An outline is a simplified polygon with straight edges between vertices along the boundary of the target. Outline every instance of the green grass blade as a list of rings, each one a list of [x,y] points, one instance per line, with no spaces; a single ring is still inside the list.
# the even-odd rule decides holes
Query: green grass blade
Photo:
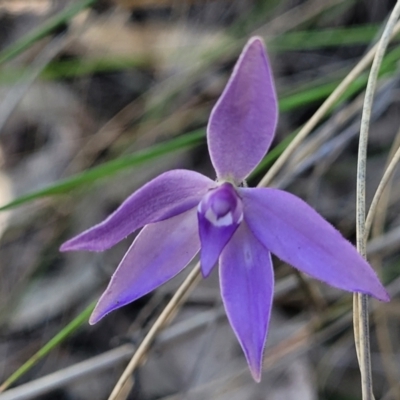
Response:
[[[335,77],[331,81],[324,83],[318,80],[311,87],[303,88],[295,92],[282,97],[279,103],[281,112],[290,111],[317,101],[321,101],[328,97],[344,77],[347,71],[343,71],[343,74],[335,74]],[[397,70],[397,63],[400,56],[400,47],[396,47],[385,56],[380,72],[380,77],[389,75],[395,73]],[[341,98],[339,102],[342,102],[357,93],[365,87],[369,74],[365,73],[352,83],[346,92]]]
[[[367,24],[361,26],[345,28],[340,28],[317,30],[297,31],[284,34],[272,40],[268,46],[268,49],[274,51],[310,50],[330,47],[334,47],[356,45],[362,45],[369,44],[376,36],[380,27],[375,24]]]
[[[96,3],[97,0],[82,0],[72,4],[71,6],[63,10],[58,14],[52,17],[41,25],[24,36],[8,47],[0,53],[0,65],[13,58],[21,53],[37,41],[43,38],[68,21],[80,12],[85,9]]]
[[[281,52],[294,50],[299,51],[315,50],[319,48],[344,46],[353,45],[365,45],[371,42],[375,37],[380,27],[374,23],[355,27],[290,32],[279,36],[268,42],[268,48],[270,51]],[[126,70],[132,68],[142,68],[148,66],[149,59],[138,57],[115,57],[111,59],[77,60],[70,60],[54,61],[50,63],[41,74],[41,78],[53,80],[58,79],[85,76],[97,73]],[[18,80],[25,73],[26,67],[19,70],[14,69],[1,71],[0,78],[0,82],[9,84]],[[10,48],[9,50],[4,50],[12,55],[14,51]],[[215,58],[220,57],[220,51],[216,54]],[[18,50],[19,47],[17,43],[13,45]],[[51,23],[50,26],[57,26],[57,23]],[[2,53],[0,53],[0,64],[2,61]],[[60,20],[65,19],[63,15]]]
[[[44,357],[57,346],[78,329],[83,323],[87,322],[89,317],[93,310],[95,306],[96,302],[93,302],[87,307],[75,318],[58,333],[38,351],[7,379],[4,381],[0,387],[0,393],[7,389],[9,387],[27,372],[40,360]]]
[[[68,78],[91,75],[95,73],[101,73],[118,71],[123,70],[128,70],[134,68],[144,68],[149,66],[149,62],[147,59],[138,57],[115,57],[110,59],[80,60],[74,60],[54,61],[49,64],[44,70],[41,77],[45,79],[53,79]]]
[[[203,142],[205,138],[205,129],[200,129],[164,143],[159,144],[133,154],[121,157],[115,160],[110,161],[69,178],[59,181],[52,185],[43,189],[29,193],[18,198],[0,208],[0,211],[15,207],[34,200],[53,195],[57,195],[66,193],[74,189],[94,182],[100,179],[111,176],[121,171],[144,163],[164,155],[180,150],[195,146]]]

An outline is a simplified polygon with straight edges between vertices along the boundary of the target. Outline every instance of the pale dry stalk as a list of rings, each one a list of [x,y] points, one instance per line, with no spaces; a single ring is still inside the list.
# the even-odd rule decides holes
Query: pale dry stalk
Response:
[[[400,14],[400,0],[399,0],[393,10],[386,25],[380,40],[374,48],[376,50],[367,85],[361,121],[361,125],[358,154],[357,177],[356,229],[357,233],[357,248],[362,257],[366,258],[365,219],[365,193],[367,148],[369,128],[374,95],[380,67],[387,47],[398,24],[396,24]],[[356,293],[354,296],[354,310],[353,314],[354,324],[355,341],[360,369],[361,374],[362,400],[374,400],[371,367],[370,345],[369,338],[369,325],[368,296],[363,294]]]

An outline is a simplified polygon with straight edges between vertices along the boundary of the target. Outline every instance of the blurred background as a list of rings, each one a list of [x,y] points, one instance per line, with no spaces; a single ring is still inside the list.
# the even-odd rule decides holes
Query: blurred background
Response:
[[[205,129],[209,114],[224,86],[241,49],[251,35],[260,35],[265,39],[274,71],[280,104],[280,122],[272,150],[248,182],[255,186],[296,133],[377,40],[395,1],[379,0],[0,0],[0,205],[5,206],[0,213],[0,376],[2,382],[61,331],[53,350],[12,383],[13,389],[0,395],[0,400],[35,399],[85,400],[106,399],[136,347],[190,269],[151,294],[113,313],[93,327],[86,323],[92,304],[100,295],[134,236],[104,253],[59,253],[60,243],[107,217],[131,192],[163,171],[175,168],[194,169],[214,178],[205,140]],[[276,289],[261,385],[253,382],[241,350],[226,319],[220,298],[217,272],[199,284],[174,320],[158,337],[146,359],[129,382],[127,399],[310,400],[354,400],[362,398],[352,327],[352,296],[301,275],[275,258]],[[357,78],[319,126],[297,150],[272,183],[303,198],[355,243],[355,191],[358,136],[364,91],[368,73]],[[371,303],[371,334],[373,371],[376,399],[400,399],[400,311],[398,294],[400,290],[400,175],[396,175],[381,201],[368,246],[369,258],[394,299],[389,304]],[[388,161],[400,143],[399,38],[394,39],[384,58],[372,113],[367,180],[367,200],[371,200]]]

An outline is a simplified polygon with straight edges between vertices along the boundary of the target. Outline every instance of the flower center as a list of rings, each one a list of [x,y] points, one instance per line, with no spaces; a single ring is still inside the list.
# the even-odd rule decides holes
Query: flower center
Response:
[[[210,191],[206,194],[200,203],[198,208],[199,212],[205,216],[205,218],[215,226],[228,226],[234,224],[239,224],[243,218],[243,211],[242,202],[232,184],[225,182],[217,188]]]

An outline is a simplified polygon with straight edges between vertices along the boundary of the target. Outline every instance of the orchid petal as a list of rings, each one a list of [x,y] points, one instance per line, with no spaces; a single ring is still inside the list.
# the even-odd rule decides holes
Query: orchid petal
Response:
[[[192,209],[181,214],[166,220],[145,226],[128,250],[114,274],[106,290],[101,297],[90,319],[91,324],[96,323],[108,313],[129,303],[143,296],[177,275],[191,260],[199,250],[200,246],[196,221],[196,209]]]
[[[243,181],[258,164],[266,153],[273,139],[277,121],[277,103],[273,79],[262,39],[258,38],[252,38],[245,47],[235,67],[231,77],[224,91],[212,111],[208,126],[208,143],[210,156],[218,177],[224,179],[232,179],[237,183]]]
[[[222,297],[229,321],[244,352],[254,379],[260,382],[262,369],[263,353],[266,340],[273,298],[274,277],[270,253],[265,248],[252,233],[244,221],[237,230],[223,251],[220,258],[220,281]]]
[[[335,287],[353,292],[359,292],[371,295],[382,301],[389,301],[389,296],[370,265],[362,258],[353,245],[344,238],[338,231],[307,204],[297,197],[284,191],[273,189],[257,188],[259,189],[240,189],[244,208],[244,217],[253,233],[265,247],[284,261],[299,269],[299,270]]]
[[[225,183],[217,188],[208,192],[199,204],[198,209],[199,232],[201,243],[201,269],[204,277],[208,276],[219,258],[221,252],[238,227],[243,218],[243,212],[242,203],[233,186],[229,183]]]
[[[196,206],[209,189],[216,185],[213,181],[201,174],[186,170],[173,170],[165,173],[154,179],[135,192],[123,202],[119,208],[104,221],[64,243],[61,247],[61,251],[81,250],[96,251],[104,251],[125,238],[131,233],[145,225],[167,219],[186,211]]]

